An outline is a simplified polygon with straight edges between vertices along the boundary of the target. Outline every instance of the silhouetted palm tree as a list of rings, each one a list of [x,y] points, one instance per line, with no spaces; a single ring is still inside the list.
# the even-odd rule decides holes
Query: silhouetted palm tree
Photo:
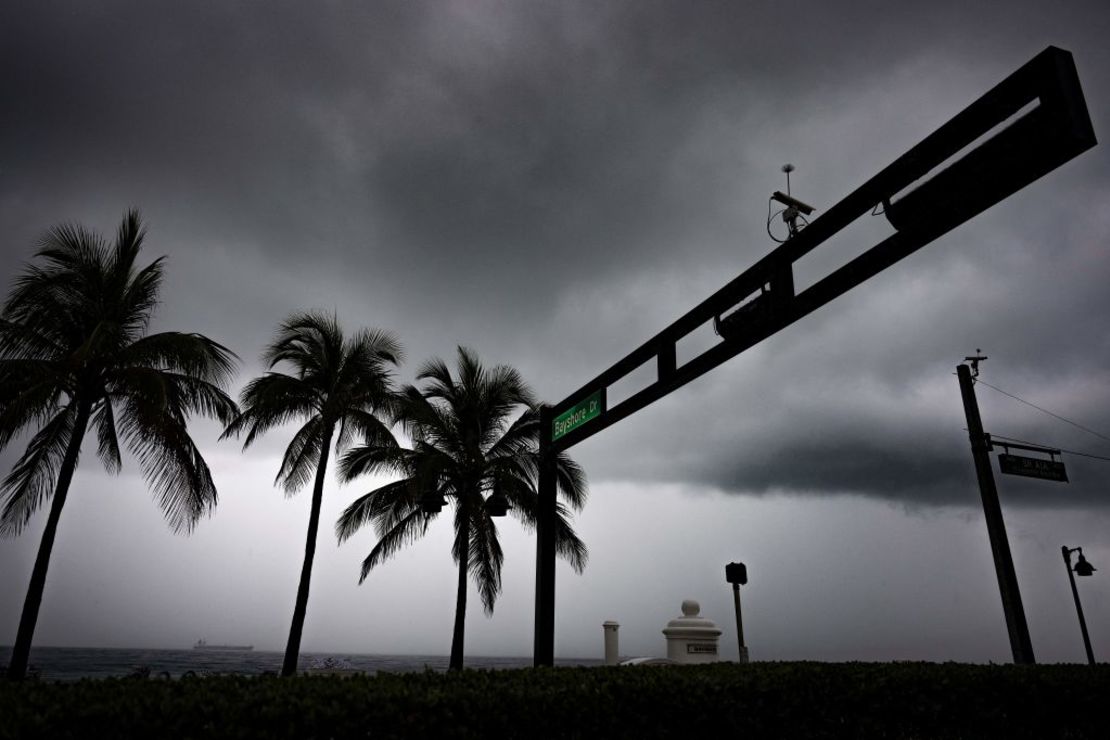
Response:
[[[436,516],[448,497],[454,502],[455,537],[452,553],[458,565],[457,601],[449,668],[462,669],[468,573],[473,574],[486,614],[492,614],[501,586],[502,553],[493,516],[505,514],[505,506],[528,527],[536,526],[539,418],[532,395],[517,371],[505,365],[486,370],[470,350],[458,348],[457,380],[443,361],[435,358],[423,366],[416,380],[427,381],[423,390],[407,385],[400,394],[395,416],[412,439],[412,449],[402,448],[391,435],[351,449],[341,461],[341,475],[346,481],[364,473],[397,472],[404,478],[373,490],[351,504],[336,523],[336,533],[341,543],[366,524],[373,523],[379,540],[362,563],[360,584],[370,570],[425,533],[429,521]],[[556,550],[580,573],[587,560],[587,549],[568,522],[567,506],[557,503]],[[557,461],[558,490],[573,509],[579,510],[586,500],[585,473],[568,456],[560,454]]]
[[[58,524],[89,423],[96,427],[99,457],[109,472],[117,473],[121,466],[118,431],[136,457],[174,532],[188,531],[216,505],[217,493],[209,469],[187,431],[187,420],[194,412],[228,422],[238,410],[224,389],[234,370],[235,354],[202,335],[171,332],[146,334],[163,276],[163,257],[140,269],[135,263],[145,234],[137,211],[124,217],[113,245],[79,225],[58,226],[47,234],[33,260],[17,278],[0,317],[0,447],[6,447],[23,429],[37,428],[26,449],[0,487],[0,535],[18,536],[37,509],[54,494],[30,581],[8,673],[15,680],[24,676]]]
[[[392,377],[387,365],[399,363],[402,351],[396,338],[387,332],[363,330],[346,339],[336,317],[314,312],[294,314],[281,325],[276,338],[262,356],[269,370],[284,362],[293,367],[294,375],[271,371],[251,381],[241,393],[242,413],[227,426],[223,438],[248,430],[244,450],[265,430],[298,419],[307,419],[288,445],[274,484],[281,482],[288,496],[307,483],[315,467],[315,475],[304,561],[281,675],[295,675],[309,592],[326,470],[334,437],[336,450],[345,450],[353,433],[374,441],[392,436],[376,414],[390,411],[392,397]]]

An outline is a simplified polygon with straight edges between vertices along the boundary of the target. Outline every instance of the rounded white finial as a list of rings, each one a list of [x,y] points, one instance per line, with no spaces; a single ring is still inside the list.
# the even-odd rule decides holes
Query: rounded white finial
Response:
[[[682,602],[681,608],[684,616],[687,617],[696,617],[700,611],[700,604],[695,600],[687,599]]]

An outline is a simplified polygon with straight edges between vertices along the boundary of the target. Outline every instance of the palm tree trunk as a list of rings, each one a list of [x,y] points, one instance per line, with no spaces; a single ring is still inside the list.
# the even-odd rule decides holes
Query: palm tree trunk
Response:
[[[304,558],[292,621],[281,673],[283,677],[296,675],[301,638],[306,614],[312,568],[314,559],[322,499],[322,495],[334,426],[328,425],[321,444],[321,450],[315,478]]]
[[[461,530],[457,536],[460,547],[456,610],[451,651],[449,666],[449,670],[461,670],[463,666],[463,661],[466,607],[467,601],[469,538],[469,517],[465,507],[466,496],[462,496],[459,503],[459,507],[464,507],[460,517],[462,521]]]
[[[7,674],[10,680],[20,680],[25,677],[35,628],[45,585],[47,572],[61,514],[78,460],[81,446],[91,412],[91,404],[80,400],[77,406],[77,414],[59,473],[51,506],[34,565]]]

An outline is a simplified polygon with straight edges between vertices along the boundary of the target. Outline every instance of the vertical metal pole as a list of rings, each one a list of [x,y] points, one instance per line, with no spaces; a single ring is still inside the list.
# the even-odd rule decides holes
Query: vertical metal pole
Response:
[[[542,405],[539,414],[539,463],[537,531],[536,584],[534,643],[534,666],[552,666],[554,657],[555,567],[555,554],[556,478],[555,455],[551,445],[552,423],[551,406]]]
[[[1089,665],[1095,665],[1095,661],[1087,627],[1081,605],[1071,565],[1070,554],[1071,550],[1067,547],[1063,545],[1062,552],[1068,574],[1075,605],[1077,612],[1087,657]]]
[[[957,371],[971,445],[997,577],[1014,660],[1015,664],[1034,664],[1035,660],[1005,528],[990,460],[987,439],[982,423],[969,366],[962,364],[957,366]]]
[[[748,663],[748,652],[745,645],[741,613],[740,584],[733,583],[734,600],[739,650],[739,663]]]

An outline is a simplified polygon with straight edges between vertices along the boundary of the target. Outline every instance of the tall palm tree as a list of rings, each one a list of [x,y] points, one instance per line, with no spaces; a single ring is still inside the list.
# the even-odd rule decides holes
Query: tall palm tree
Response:
[[[146,334],[163,278],[163,257],[140,269],[136,262],[145,234],[138,212],[132,211],[123,218],[113,245],[79,225],[60,225],[46,234],[34,259],[17,278],[0,315],[0,448],[5,447],[23,430],[37,428],[26,449],[0,487],[0,535],[17,536],[52,493],[53,498],[25,600],[8,674],[12,679],[23,679],[58,525],[88,425],[96,427],[99,457],[108,471],[115,474],[121,467],[119,431],[135,456],[173,531],[187,532],[216,505],[217,492],[209,470],[186,428],[193,412],[228,422],[238,410],[224,390],[234,370],[235,354],[202,335],[171,332]]]
[[[380,538],[362,564],[360,582],[365,580],[370,570],[422,535],[449,497],[453,501],[455,535],[452,553],[458,567],[457,600],[449,668],[462,669],[468,574],[473,574],[486,614],[492,614],[501,586],[503,555],[494,518],[510,511],[528,527],[536,526],[539,422],[533,395],[517,371],[503,364],[486,370],[472,351],[458,347],[457,379],[443,361],[435,358],[422,367],[416,381],[426,381],[423,390],[407,385],[400,394],[395,415],[412,440],[412,449],[402,447],[391,434],[351,449],[341,461],[341,475],[346,481],[363,474],[391,471],[404,477],[361,496],[344,511],[335,527],[340,543],[371,522]],[[585,566],[588,550],[569,524],[567,505],[557,503],[556,550],[580,573]],[[565,454],[557,457],[557,488],[571,508],[579,511],[586,499],[584,471]]]
[[[242,412],[229,424],[222,437],[237,436],[245,429],[244,449],[269,428],[297,419],[306,419],[288,446],[274,484],[281,483],[287,495],[292,495],[315,474],[305,554],[282,671],[283,676],[295,675],[307,605],[326,470],[334,439],[337,450],[346,449],[354,433],[365,439],[378,440],[390,436],[388,427],[381,422],[377,414],[390,412],[392,399],[392,377],[388,365],[397,365],[402,357],[398,340],[387,332],[363,330],[346,339],[336,317],[317,312],[294,313],[280,326],[277,336],[262,355],[270,372],[251,381],[241,393]],[[293,368],[293,375],[271,371],[281,362]]]

